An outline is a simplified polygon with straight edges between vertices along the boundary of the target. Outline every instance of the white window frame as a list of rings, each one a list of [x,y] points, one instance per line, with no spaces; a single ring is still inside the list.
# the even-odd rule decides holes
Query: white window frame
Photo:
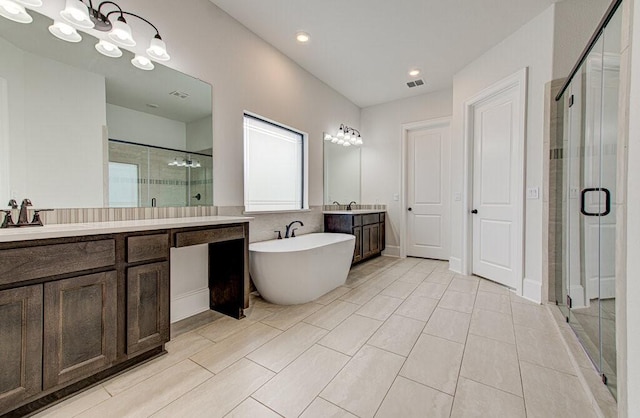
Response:
[[[243,111],[243,133],[244,155],[244,204],[245,208],[244,213],[279,213],[309,211],[308,198],[308,134],[299,130],[251,112]],[[245,125],[246,118],[254,119],[274,126],[301,136],[301,157],[302,165],[300,173],[301,195],[301,208],[271,209],[261,210],[248,204],[250,200],[248,183],[249,177],[248,156],[249,148],[247,143],[248,139],[246,134]]]

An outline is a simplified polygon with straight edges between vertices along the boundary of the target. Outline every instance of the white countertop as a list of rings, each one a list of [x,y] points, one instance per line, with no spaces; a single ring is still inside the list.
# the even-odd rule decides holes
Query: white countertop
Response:
[[[366,214],[377,213],[382,213],[386,212],[385,210],[377,209],[358,209],[356,210],[341,210],[327,211],[323,211],[323,214],[348,215]]]
[[[8,242],[67,237],[117,233],[138,231],[201,226],[219,225],[248,222],[254,218],[235,216],[204,216],[200,217],[193,217],[120,221],[59,224],[40,226],[0,229],[0,242]]]

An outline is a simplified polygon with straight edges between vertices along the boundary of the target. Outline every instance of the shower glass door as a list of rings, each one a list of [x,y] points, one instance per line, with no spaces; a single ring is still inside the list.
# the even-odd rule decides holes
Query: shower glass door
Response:
[[[616,189],[619,64],[620,48],[620,12],[613,16],[562,97],[564,114],[563,121],[563,258],[563,309],[572,328],[611,391],[616,396],[615,294]]]

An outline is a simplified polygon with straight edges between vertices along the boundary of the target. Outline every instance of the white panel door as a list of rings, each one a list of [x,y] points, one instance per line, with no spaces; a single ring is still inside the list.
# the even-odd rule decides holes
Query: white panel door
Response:
[[[449,260],[449,190],[450,128],[448,124],[409,131],[408,135],[407,160],[407,202],[408,206],[407,227],[407,255],[411,256],[445,260]]]
[[[473,205],[472,209],[473,257],[472,269],[474,274],[490,279],[513,288],[517,288],[518,263],[522,264],[522,255],[521,226],[516,215],[517,201],[523,197],[522,183],[517,182],[519,166],[517,153],[522,151],[518,145],[524,142],[520,136],[520,97],[519,88],[515,86],[490,97],[474,106],[473,111]]]

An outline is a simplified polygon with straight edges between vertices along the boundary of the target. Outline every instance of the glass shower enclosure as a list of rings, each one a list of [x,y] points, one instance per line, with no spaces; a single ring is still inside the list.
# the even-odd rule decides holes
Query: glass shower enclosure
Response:
[[[166,207],[213,206],[212,158],[210,154],[165,148],[109,139],[109,180],[108,195],[109,207]]]
[[[616,366],[615,303],[616,286],[615,267],[616,245],[616,203],[618,103],[620,64],[621,9],[614,7],[603,23],[603,28],[575,72],[557,98],[559,115],[558,134],[562,139],[561,156],[561,173],[557,178],[556,196],[561,220],[562,280],[556,281],[556,301],[611,392],[616,395]]]

